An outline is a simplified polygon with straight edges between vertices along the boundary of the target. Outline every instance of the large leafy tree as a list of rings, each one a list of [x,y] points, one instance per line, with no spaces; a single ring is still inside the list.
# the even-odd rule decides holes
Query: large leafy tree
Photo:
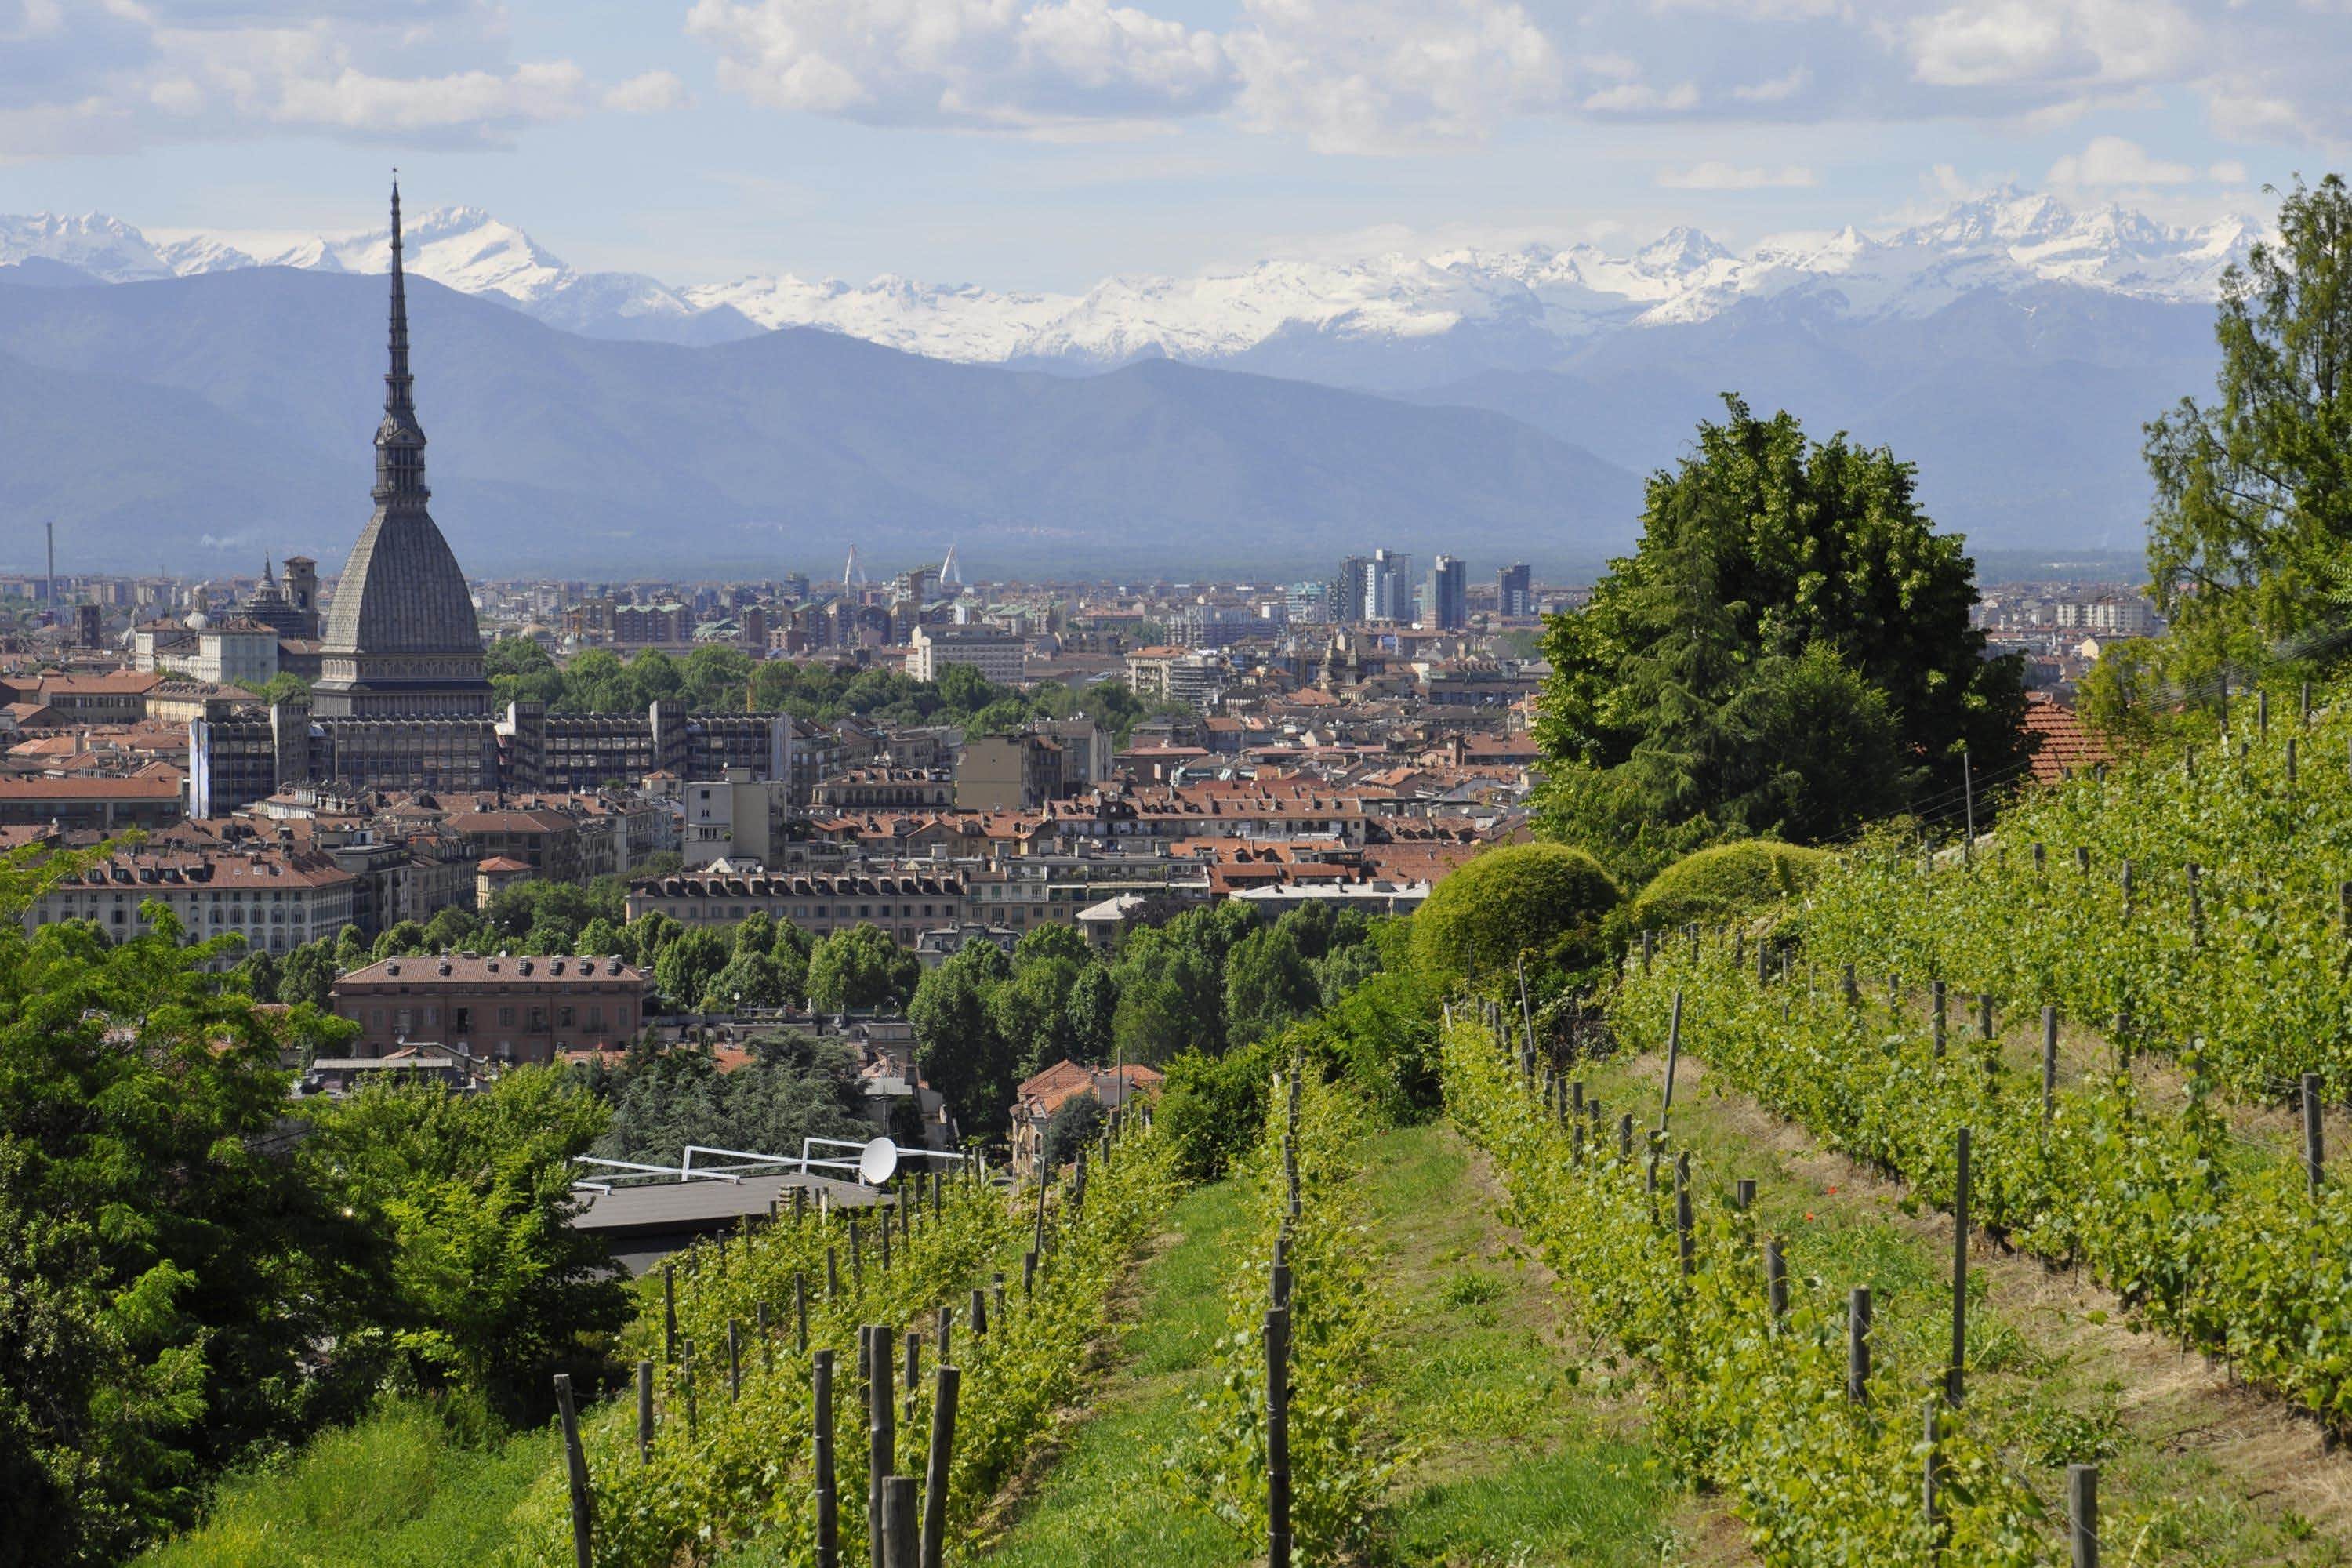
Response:
[[[24,853],[0,858],[0,1562],[76,1563],[116,1561],[149,1534],[186,1521],[206,1472],[252,1442],[296,1433],[327,1397],[318,1359],[352,1331],[367,1296],[368,1234],[297,1172],[278,1135],[289,1080],[278,1066],[281,1046],[336,1038],[338,1025],[302,1008],[275,1028],[239,984],[198,964],[236,956],[234,938],[188,949],[163,905],[145,906],[143,932],[117,946],[80,921],[23,931],[21,912],[80,857],[55,856],[42,867]]]
[[[1913,470],[1887,450],[1811,440],[1788,413],[1760,419],[1732,396],[1725,421],[1702,425],[1690,457],[1650,480],[1637,552],[1613,563],[1585,608],[1551,620],[1544,642],[1551,664],[1537,733],[1554,766],[1546,811],[1551,829],[1633,875],[1712,838],[1762,833],[1821,838],[1958,778],[1964,752],[1980,775],[1993,775],[2021,754],[2022,679],[2014,660],[1986,660],[1983,636],[1969,626],[1974,569],[1957,536],[1937,533],[1915,500]]]
[[[921,972],[919,961],[877,927],[863,921],[848,930],[835,931],[815,943],[809,959],[805,983],[810,1006],[824,1012],[904,1007],[912,995]]]
[[[908,1019],[918,1045],[918,1064],[926,1080],[946,1101],[960,1128],[966,1135],[1002,1129],[1007,1119],[1016,1078],[1014,1049],[999,1028],[991,1005],[993,992],[1011,983],[1009,960],[992,942],[973,942],[922,975],[908,1005]]]
[[[2352,597],[2352,188],[2333,174],[2311,188],[2299,183],[2281,202],[2277,240],[2254,245],[2244,266],[2225,272],[2216,328],[2221,361],[2212,401],[2188,399],[2147,426],[2146,457],[2156,487],[2147,554],[2154,596],[2172,625],[2172,673],[2192,683],[2210,679],[2230,666],[2259,669],[2276,661],[2326,664],[2348,647],[2347,599]]]

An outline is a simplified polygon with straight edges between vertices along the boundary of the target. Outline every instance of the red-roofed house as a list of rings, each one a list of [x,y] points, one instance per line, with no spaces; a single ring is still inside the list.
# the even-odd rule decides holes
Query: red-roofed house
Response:
[[[1150,1067],[1129,1064],[1113,1069],[1085,1067],[1066,1058],[1034,1075],[1017,1088],[1012,1116],[1011,1140],[1013,1171],[1020,1177],[1034,1173],[1046,1125],[1064,1103],[1081,1095],[1091,1095],[1108,1110],[1120,1109],[1133,1098],[1157,1099],[1165,1076]]]
[[[2032,746],[2032,776],[2037,784],[2055,784],[2069,775],[2116,762],[2116,755],[2105,737],[2085,724],[2076,712],[2042,695],[2030,696],[2022,722]]]

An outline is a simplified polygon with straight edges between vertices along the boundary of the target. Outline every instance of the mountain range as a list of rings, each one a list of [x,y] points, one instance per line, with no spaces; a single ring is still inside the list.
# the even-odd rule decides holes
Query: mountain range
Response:
[[[509,223],[470,206],[411,215],[407,265],[475,308],[451,317],[466,339],[443,344],[466,429],[448,437],[466,478],[515,489],[508,515],[589,520],[573,541],[625,567],[663,533],[656,497],[731,498],[686,549],[760,554],[727,530],[773,524],[961,530],[1066,560],[1186,569],[1255,559],[1287,569],[1378,543],[1584,567],[1629,537],[1639,473],[1670,463],[1726,392],[1799,413],[1817,434],[1841,428],[1916,462],[1930,511],[1985,546],[2135,546],[2146,509],[2140,425],[2212,376],[2211,303],[2222,274],[2261,235],[2244,217],[2188,226],[2006,190],[1891,231],[1782,236],[1735,251],[1685,227],[1622,256],[1585,245],[1389,254],[1345,263],[1276,259],[1214,276],[1111,278],[1079,294],[1019,293],[884,277],[862,285],[773,274],[698,285],[571,268]],[[295,450],[334,463],[322,416],[362,429],[352,362],[288,368],[324,408],[257,405],[266,366],[240,384],[195,384],[136,351],[105,361],[58,321],[103,310],[192,344],[265,296],[303,318],[388,267],[388,234],[276,237],[140,230],[114,217],[0,217],[0,350],[58,375],[129,378],[143,399],[193,396],[248,428],[220,434],[228,449],[303,416],[280,477],[286,495],[302,489]],[[1034,420],[1013,443],[1039,460],[1015,477],[998,450],[969,447],[875,395],[915,382]],[[592,364],[597,418],[672,433],[675,447],[630,438],[634,472],[612,475],[613,448],[568,448],[565,411],[497,400],[489,387],[545,376],[551,394]],[[974,465],[914,496],[903,481],[936,469],[936,437]],[[132,452],[105,476],[122,507],[144,503]],[[1154,530],[1175,527],[1202,558],[1150,562]],[[1506,471],[1467,468],[1479,442],[1517,444]],[[1237,406],[1261,421],[1244,444],[1213,416]],[[175,402],[144,416],[183,431],[196,412]],[[771,401],[756,410],[711,404],[724,387]],[[1451,447],[1470,409],[1488,419],[1468,448]],[[805,383],[818,373],[853,378],[827,399]],[[303,353],[303,340],[264,329],[272,352]],[[775,442],[801,449],[802,468],[778,472]],[[1093,388],[1059,403],[1049,384],[1077,377]],[[1536,476],[1570,489],[1503,494]],[[675,406],[704,408],[703,424],[675,427]],[[1426,455],[1411,475],[1398,472],[1397,449]],[[780,489],[740,491],[749,475],[773,477]],[[201,531],[233,537],[234,520],[208,518]],[[1111,406],[1142,420],[1105,428]]]
[[[469,572],[568,576],[835,571],[853,540],[876,572],[939,558],[952,542],[971,571],[1306,572],[1378,542],[1482,547],[1549,563],[1591,563],[1626,541],[1639,496],[1633,476],[1570,444],[1486,409],[1421,406],[1339,389],[1153,360],[1088,378],[940,362],[808,328],[704,346],[589,339],[419,279],[409,286],[414,355],[435,514]],[[253,570],[266,552],[306,551],[332,566],[364,521],[383,384],[384,289],[382,279],[266,267],[102,287],[0,283],[0,560],[31,563],[44,518],[58,520],[62,563],[105,560],[133,569]]]

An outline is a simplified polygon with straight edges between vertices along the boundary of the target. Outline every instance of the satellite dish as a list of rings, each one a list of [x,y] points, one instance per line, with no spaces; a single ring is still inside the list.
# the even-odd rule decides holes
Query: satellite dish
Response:
[[[898,1150],[894,1142],[886,1135],[871,1140],[863,1148],[857,1161],[859,1177],[866,1184],[878,1186],[887,1182],[895,1172],[898,1160]]]

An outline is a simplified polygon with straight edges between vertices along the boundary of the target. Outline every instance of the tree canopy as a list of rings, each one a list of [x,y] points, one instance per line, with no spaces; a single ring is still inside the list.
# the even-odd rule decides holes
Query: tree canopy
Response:
[[[1620,873],[1643,877],[1671,858],[1717,838],[1759,834],[1820,840],[1901,806],[1957,773],[1964,751],[1981,776],[2020,756],[2023,689],[2016,660],[1986,660],[1983,635],[1969,625],[1974,570],[1957,536],[1937,533],[1915,500],[1912,468],[1885,449],[1810,440],[1791,415],[1760,418],[1732,396],[1725,421],[1702,425],[1690,457],[1650,479],[1637,552],[1613,562],[1585,608],[1551,618],[1544,641],[1551,665],[1536,731],[1553,768],[1544,804],[1549,831],[1591,850]]]
[[[1418,970],[1441,985],[1458,981],[1491,988],[1507,980],[1524,958],[1531,987],[1550,970],[1554,980],[1587,971],[1601,959],[1601,921],[1620,900],[1619,889],[1592,855],[1556,842],[1497,847],[1475,857],[1438,884],[1412,921],[1412,950]]]
[[[2175,681],[2202,687],[2231,667],[2256,671],[2281,663],[2325,666],[2340,661],[2348,647],[2347,605],[2352,605],[2352,187],[2332,174],[2312,187],[2299,182],[2280,204],[2277,239],[2254,244],[2244,266],[2225,272],[2215,329],[2221,357],[2212,400],[2187,398],[2147,427],[2146,458],[2155,487],[2147,553],[2155,603],[2172,624],[2167,656]]]

